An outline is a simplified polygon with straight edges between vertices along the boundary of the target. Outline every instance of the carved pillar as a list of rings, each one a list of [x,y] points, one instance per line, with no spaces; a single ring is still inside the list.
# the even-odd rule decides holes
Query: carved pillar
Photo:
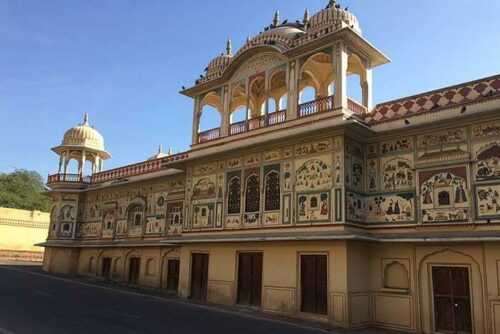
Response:
[[[264,92],[265,99],[264,104],[265,102],[265,114],[264,121],[265,119],[264,126],[265,126],[269,125],[268,124],[269,104],[270,92],[270,82],[269,71],[266,71],[265,74],[265,94]]]
[[[229,135],[230,118],[229,101],[230,103],[229,94],[229,90],[228,86],[225,86],[221,88],[222,109],[221,113],[222,115],[222,119],[220,133],[221,137],[224,137]]]
[[[64,174],[67,174],[67,169],[69,162],[69,154],[67,152],[63,152],[64,158]]]
[[[372,92],[373,94],[372,81],[372,70],[370,69],[365,69],[364,74],[361,79],[362,80],[361,84],[362,92],[362,104],[366,107],[368,112],[372,110],[373,106],[373,99]]]
[[[200,120],[200,116],[201,116],[199,108],[200,104],[200,100],[199,97],[195,97],[194,100],[193,122],[192,127],[192,143],[193,145],[198,143],[199,124]]]
[[[335,86],[334,108],[340,108],[347,109],[347,76],[348,58],[348,54],[343,43],[339,42],[335,47],[333,51],[334,67],[336,69]]]
[[[287,107],[286,120],[292,120],[297,118],[297,109],[299,100],[298,91],[298,84],[299,78],[298,67],[298,61],[293,61],[288,64],[288,69],[287,73],[288,77],[288,82],[287,86],[288,86]]]

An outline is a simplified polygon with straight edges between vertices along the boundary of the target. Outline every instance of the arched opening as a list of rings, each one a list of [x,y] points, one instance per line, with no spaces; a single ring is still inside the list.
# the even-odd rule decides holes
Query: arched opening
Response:
[[[251,105],[256,106],[260,106],[265,105],[266,98],[265,85],[265,77],[263,74],[256,77],[251,81],[249,90],[250,94],[250,101]],[[249,110],[249,119],[257,118],[262,115],[260,113],[261,109],[251,108],[255,110]]]
[[[129,236],[138,236],[142,235],[143,226],[144,222],[144,213],[145,205],[137,203],[135,204],[131,204],[127,210],[127,216],[128,232]]]
[[[203,132],[216,128],[220,127],[221,123],[221,117],[220,113],[218,109],[214,107],[209,105],[205,105],[202,109],[200,118],[199,129],[199,133]]]
[[[286,93],[280,97],[279,102],[279,110],[285,110],[287,109],[288,99],[288,94]]]
[[[311,86],[307,86],[300,91],[299,96],[299,104],[308,103],[306,102],[314,101],[316,98],[316,90],[315,88]]]
[[[234,124],[239,122],[243,122],[246,120],[247,116],[247,110],[246,106],[242,106],[238,107],[231,113],[230,118],[230,124]]]
[[[408,272],[406,268],[402,263],[396,262],[392,262],[386,266],[384,274],[384,288],[401,289],[409,289],[409,277]]]
[[[248,176],[246,181],[245,194],[245,212],[251,213],[260,211],[260,184],[258,175],[254,174]]]
[[[67,174],[78,174],[79,167],[79,163],[77,159],[75,158],[69,158],[71,159],[67,162],[66,171]]]
[[[156,262],[154,258],[151,258],[147,260],[146,265],[146,275],[150,276],[154,276],[156,273]]]
[[[328,96],[328,86],[334,79],[334,69],[331,55],[325,52],[319,52],[307,58],[302,67],[300,72],[299,89],[300,90],[307,86],[313,86],[316,90],[316,95],[314,99]]]
[[[85,176],[89,176],[93,174],[93,157],[88,157],[84,163],[82,171],[82,175]]]

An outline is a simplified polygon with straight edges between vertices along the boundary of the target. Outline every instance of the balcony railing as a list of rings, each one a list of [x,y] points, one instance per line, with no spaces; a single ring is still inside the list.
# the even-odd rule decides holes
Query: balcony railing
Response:
[[[161,170],[162,166],[162,159],[158,159],[154,160],[150,160],[143,162],[135,164],[114,169],[107,171],[97,173],[92,176],[92,183],[100,183],[113,180],[150,173],[155,172]]]
[[[320,98],[313,101],[308,102],[304,103],[298,105],[298,117],[300,118],[309,116],[315,114],[334,110],[334,97],[332,94],[331,96]]]
[[[229,136],[237,135],[243,133],[254,130],[286,122],[286,110],[282,110],[280,111],[271,113],[247,120],[234,123],[229,125]],[[298,105],[297,113],[299,118],[307,117],[315,114],[332,111],[334,110],[334,95],[332,95],[304,103]],[[221,128],[216,128],[198,133],[198,143],[203,143],[215,140],[221,138]],[[366,107],[359,103],[351,99],[348,99],[348,109],[354,113],[361,116],[366,113]]]
[[[59,173],[57,174],[49,175],[47,181],[48,184],[61,183],[86,184],[90,184],[91,182],[91,177],[89,176],[82,176],[78,174],[69,174]]]
[[[237,135],[243,133],[254,130],[271,126],[285,122],[286,118],[286,110],[282,110],[280,111],[271,113],[247,120],[234,123],[230,125],[229,130],[229,136]],[[217,139],[221,137],[221,133],[220,128],[215,128],[206,131],[200,132],[198,136],[198,142],[203,143]]]
[[[358,115],[361,116],[365,115],[367,110],[366,107],[354,100],[350,99],[348,99],[348,109],[353,112],[353,113]]]
[[[219,138],[220,136],[220,128],[216,128],[212,129],[202,132],[199,133],[199,142],[201,143],[211,141]]]

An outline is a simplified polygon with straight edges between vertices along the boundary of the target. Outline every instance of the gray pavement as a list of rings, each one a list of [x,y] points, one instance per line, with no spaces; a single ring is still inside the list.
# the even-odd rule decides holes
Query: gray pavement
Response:
[[[299,321],[289,322],[277,317],[271,317],[250,311],[234,310],[194,304],[175,299],[166,298],[103,286],[49,276],[36,269],[31,269],[15,266],[0,266],[0,334],[49,333],[53,334],[64,333],[164,333],[189,334],[194,333],[241,334],[254,333],[265,334],[270,333],[274,334],[285,333],[289,334],[338,333],[347,333],[343,330],[330,330]],[[365,330],[354,333],[382,333],[382,331]]]

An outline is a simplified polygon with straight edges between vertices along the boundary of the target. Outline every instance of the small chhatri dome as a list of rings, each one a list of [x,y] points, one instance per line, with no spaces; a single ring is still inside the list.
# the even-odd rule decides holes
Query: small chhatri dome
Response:
[[[75,146],[83,148],[89,148],[95,150],[101,151],[105,151],[104,142],[103,136],[99,132],[89,125],[88,116],[85,112],[83,123],[80,124],[66,131],[63,138],[61,146]]]
[[[206,79],[210,80],[211,78],[216,77],[221,74],[224,69],[228,66],[231,61],[233,57],[232,50],[232,44],[229,38],[226,44],[226,53],[218,56],[213,59],[208,65],[206,69]]]
[[[341,7],[335,0],[330,0],[328,4],[325,9],[320,11],[314,15],[309,19],[308,26],[308,31],[320,31],[326,28],[334,26],[336,31],[346,26],[351,27],[352,29],[360,34],[362,32],[358,21],[355,15],[349,12],[347,8],[343,9]]]
[[[172,156],[172,149],[170,148],[168,152],[168,153],[163,152],[163,148],[162,144],[160,144],[158,150],[158,151],[155,155],[151,156],[148,160],[154,160],[170,156],[171,154]]]

